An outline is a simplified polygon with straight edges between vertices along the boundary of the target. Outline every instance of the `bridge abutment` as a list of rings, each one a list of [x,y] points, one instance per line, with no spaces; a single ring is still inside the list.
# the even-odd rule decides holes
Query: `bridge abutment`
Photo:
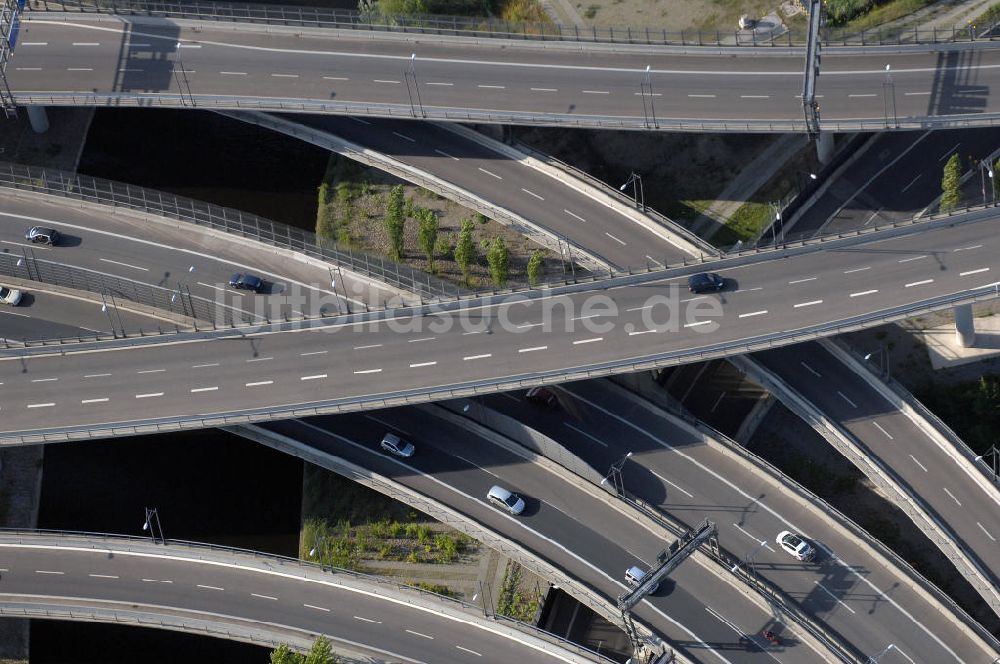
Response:
[[[972,304],[964,304],[954,307],[954,314],[956,333],[956,341],[958,345],[965,348],[974,347],[976,338],[972,308]]]
[[[25,106],[31,127],[37,133],[45,133],[49,128],[49,122],[45,106],[37,105],[29,105]]]
[[[834,152],[834,146],[833,133],[826,131],[821,131],[816,140],[817,157],[821,164],[826,165],[832,159]]]

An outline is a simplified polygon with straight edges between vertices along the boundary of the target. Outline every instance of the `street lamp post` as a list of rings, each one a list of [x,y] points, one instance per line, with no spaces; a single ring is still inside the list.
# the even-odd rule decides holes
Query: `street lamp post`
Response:
[[[889,363],[888,349],[884,344],[880,344],[879,349],[876,351],[870,352],[864,356],[864,361],[868,362],[872,357],[877,355],[879,359],[879,363],[880,375],[884,376],[887,379],[891,378],[891,371]]]
[[[408,68],[404,71],[404,75],[411,109],[411,113],[413,117],[418,117],[417,111],[418,107],[420,117],[425,117],[420,96],[419,87],[416,76],[415,69],[415,60],[416,56],[414,52],[410,58]],[[413,88],[411,91],[410,82],[412,78],[413,84]],[[416,98],[416,103],[414,103],[414,95]]]
[[[983,205],[987,205],[986,180],[989,179],[991,195],[990,200],[995,202],[994,173],[986,160],[981,160],[980,164],[981,188],[983,200]]]
[[[992,472],[993,480],[996,484],[1000,475],[1000,451],[994,443],[983,455],[976,456],[974,460],[982,462]],[[988,465],[986,459],[989,459],[990,463]]]
[[[640,209],[641,211],[645,212],[644,193],[641,176],[633,171],[626,182],[619,187],[620,191],[624,192],[631,183],[633,190],[633,197],[636,208]]]
[[[607,474],[600,482],[602,486],[606,484],[610,478],[617,496],[624,497],[625,493],[622,472],[622,468],[627,461],[634,453],[630,451],[618,460],[612,463]]]
[[[159,540],[160,544],[165,544],[165,539],[159,517],[158,512],[156,508],[145,508],[145,520],[142,529],[145,532],[149,532],[151,538],[154,544]]]
[[[885,123],[887,128],[891,126],[894,127],[898,126],[894,85],[891,76],[891,64],[885,65],[886,79],[883,85],[883,94]],[[891,113],[892,122],[890,126],[890,114]]]
[[[655,128],[657,124],[654,105],[654,97],[651,76],[651,66],[647,66],[640,84],[645,124],[647,128]],[[647,96],[649,101],[647,110]]]

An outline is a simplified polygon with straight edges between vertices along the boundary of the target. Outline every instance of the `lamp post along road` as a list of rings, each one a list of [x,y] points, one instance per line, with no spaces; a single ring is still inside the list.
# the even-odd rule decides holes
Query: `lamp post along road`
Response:
[[[616,494],[620,497],[624,497],[625,493],[622,472],[622,468],[627,461],[634,453],[630,451],[611,465],[606,476],[600,481],[602,486],[606,484],[610,478]]]

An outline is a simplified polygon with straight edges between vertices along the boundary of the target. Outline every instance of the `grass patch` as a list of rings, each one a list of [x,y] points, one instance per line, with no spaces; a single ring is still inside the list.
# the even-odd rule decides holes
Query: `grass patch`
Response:
[[[773,213],[770,203],[747,202],[737,209],[727,223],[715,233],[711,239],[712,244],[719,247],[730,247],[738,241],[747,241],[757,237],[770,221]]]
[[[592,4],[587,7],[582,16],[587,19],[592,19],[596,17],[597,13],[600,8],[600,5]]]
[[[312,465],[306,465],[303,487],[303,523],[300,534],[299,557],[327,565],[361,571],[365,571],[364,560],[404,561],[414,563],[452,563],[477,546],[475,540],[463,534],[445,528],[412,508],[368,488]]]
[[[852,18],[844,17],[845,23],[841,23],[835,19],[834,15],[830,13],[832,26],[844,28],[848,30],[866,30],[906,16],[930,4],[931,0],[890,0],[890,1],[871,8]],[[828,13],[832,6],[827,5]]]
[[[499,614],[524,622],[528,623],[533,622],[543,596],[538,590],[525,592],[522,587],[522,567],[516,563],[510,562],[506,568],[499,595],[497,610]]]

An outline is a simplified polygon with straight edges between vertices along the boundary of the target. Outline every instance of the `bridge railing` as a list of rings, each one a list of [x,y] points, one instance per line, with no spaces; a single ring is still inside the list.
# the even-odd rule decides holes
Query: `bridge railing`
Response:
[[[139,211],[143,213],[191,223],[296,252],[405,290],[431,298],[453,298],[461,292],[459,288],[430,275],[384,258],[361,252],[310,232],[239,210],[125,183],[50,169],[0,162],[0,187],[23,190]],[[224,320],[213,316],[210,320]]]
[[[611,664],[612,660],[601,654],[528,623],[494,613],[485,606],[481,606],[453,597],[384,577],[282,555],[209,543],[104,533],[39,529],[32,530],[0,527],[0,540],[29,544],[55,540],[69,543],[78,548],[91,548],[98,551],[115,546],[131,551],[146,552],[153,549],[162,554],[167,547],[176,548],[187,557],[206,561],[221,558],[249,558],[261,569],[273,570],[278,569],[299,576],[321,578],[326,575],[349,577],[370,586],[380,587],[396,592],[424,597],[467,614],[507,625],[560,648],[588,658],[595,662]]]
[[[28,7],[33,11],[104,13],[319,28],[328,28],[548,42],[574,42],[681,46],[804,47],[808,38],[805,30],[789,29],[779,25],[772,29],[744,30],[687,30],[673,31],[655,28],[562,26],[545,22],[512,22],[492,17],[409,15],[383,15],[376,12],[366,13],[352,10],[301,6],[202,2],[168,2],[156,0],[29,0]],[[822,29],[821,36],[823,46],[852,46],[954,43],[999,39],[994,21],[984,25],[966,24],[943,28],[875,28],[866,30]]]

